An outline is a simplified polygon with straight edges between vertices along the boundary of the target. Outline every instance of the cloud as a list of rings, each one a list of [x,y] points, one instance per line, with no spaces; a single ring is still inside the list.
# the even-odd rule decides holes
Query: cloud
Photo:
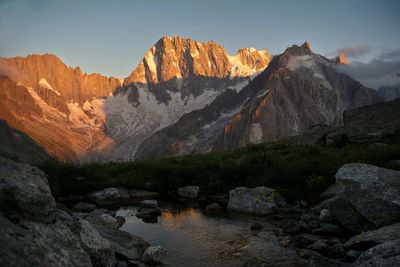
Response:
[[[358,58],[369,53],[371,49],[369,46],[365,45],[359,45],[361,46],[347,47],[337,48],[335,51],[327,53],[328,56],[335,56],[339,54],[339,53],[343,53],[347,58]]]
[[[400,48],[396,49],[392,49],[381,53],[378,57],[382,59],[383,60],[387,60],[391,61],[396,60],[400,60]]]
[[[8,76],[10,77],[20,75],[20,74],[19,70],[15,67],[10,65],[5,59],[1,58],[0,59],[0,76]]]
[[[345,73],[354,79],[360,82],[364,85],[376,89],[383,86],[391,86],[400,84],[400,49],[396,49],[392,50],[383,52],[376,57],[372,60],[368,62],[353,62],[348,65],[342,65],[337,67],[338,71]]]

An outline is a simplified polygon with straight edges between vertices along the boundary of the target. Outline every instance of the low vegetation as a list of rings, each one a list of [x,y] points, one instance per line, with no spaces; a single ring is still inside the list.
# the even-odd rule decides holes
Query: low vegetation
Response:
[[[400,158],[400,146],[396,144],[371,149],[367,144],[351,144],[345,136],[339,136],[333,146],[300,144],[295,144],[291,142],[282,142],[257,145],[224,152],[217,152],[201,155],[194,155],[170,158],[123,163],[91,164],[76,165],[66,164],[44,164],[39,166],[47,173],[52,191],[56,197],[74,194],[83,194],[93,190],[111,186],[121,186],[141,188],[151,185],[156,189],[165,192],[169,189],[184,185],[201,185],[202,192],[211,193],[224,192],[238,186],[265,186],[277,189],[290,201],[305,199],[312,202],[316,202],[320,193],[330,185],[334,183],[334,174],[344,164],[354,162],[368,163],[384,167],[397,168],[389,162]]]

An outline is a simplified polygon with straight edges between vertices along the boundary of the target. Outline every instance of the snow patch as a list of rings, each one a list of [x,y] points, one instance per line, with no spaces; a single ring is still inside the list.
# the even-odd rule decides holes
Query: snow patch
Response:
[[[305,55],[303,56],[290,56],[289,60],[286,67],[290,70],[293,71],[301,67],[310,68],[315,65],[315,63],[310,55]]]
[[[244,76],[249,76],[257,73],[261,71],[257,70],[257,69],[247,65],[244,65],[241,61],[239,57],[239,55],[233,56],[227,55],[229,61],[231,66],[230,75],[231,78],[235,77]]]
[[[44,88],[48,89],[52,91],[59,96],[61,96],[61,95],[57,90],[53,89],[53,87],[48,83],[46,79],[42,78],[39,81],[39,86],[43,87]]]
[[[66,117],[66,115],[55,108],[47,104],[35,91],[32,87],[29,87],[24,85],[20,83],[16,84],[19,86],[24,86],[28,91],[32,97],[36,102],[39,106],[45,115],[52,117],[56,116],[57,117]]]
[[[250,144],[251,143],[258,143],[262,141],[263,134],[261,125],[259,124],[261,123],[253,123],[250,128],[249,137]]]
[[[149,70],[151,73],[152,77],[156,77],[157,75],[157,69],[154,57],[153,50],[154,49],[151,49],[147,51],[145,55],[145,60],[149,69]]]
[[[199,52],[197,48],[195,49],[193,49],[193,52],[191,49],[190,54],[192,57],[193,58],[199,58]]]

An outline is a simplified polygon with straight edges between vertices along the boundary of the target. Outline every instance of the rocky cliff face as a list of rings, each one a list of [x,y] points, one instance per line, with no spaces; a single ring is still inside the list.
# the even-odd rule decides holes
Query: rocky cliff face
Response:
[[[241,76],[247,76],[262,70],[269,64],[271,57],[269,53],[264,49],[260,51],[253,48],[241,48],[235,56],[229,56],[224,47],[212,41],[203,43],[188,39],[177,37],[172,38],[165,36],[146,52],[143,59],[132,73],[125,79],[124,83],[125,87],[132,83],[140,83],[144,84],[149,83],[153,84],[166,82],[172,79],[185,79],[197,76],[204,77],[225,78],[231,75],[232,77]]]

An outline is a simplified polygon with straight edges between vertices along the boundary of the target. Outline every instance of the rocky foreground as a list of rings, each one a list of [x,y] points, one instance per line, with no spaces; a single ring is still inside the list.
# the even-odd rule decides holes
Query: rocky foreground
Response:
[[[117,229],[124,223],[124,219],[105,209],[95,209],[96,206],[85,204],[78,205],[75,209],[81,211],[68,213],[58,208],[56,202],[51,194],[45,174],[37,168],[0,158],[0,214],[0,266],[145,266],[142,262],[157,263],[165,257],[165,252],[162,248],[154,247],[140,238]]]
[[[273,189],[264,187],[249,188],[241,187],[231,190],[229,196],[219,195],[202,195],[201,190],[198,186],[188,186],[176,189],[175,197],[200,203],[208,214],[217,214],[225,209],[231,212],[248,213],[260,216],[275,226],[273,231],[262,231],[263,225],[255,223],[251,227],[251,236],[238,243],[238,250],[232,251],[232,256],[245,257],[247,266],[399,266],[400,258],[400,172],[365,164],[354,164],[343,165],[337,172],[335,184],[322,194],[323,201],[314,207],[309,207],[305,201],[291,205],[287,204],[283,196]],[[73,205],[68,204],[70,208],[56,202],[51,193],[45,174],[37,168],[0,158],[0,232],[0,266],[135,266],[162,265],[168,249],[152,246],[140,238],[119,229],[125,220],[114,212],[102,207],[113,207],[140,202],[141,207],[136,215],[144,220],[150,220],[160,214],[157,201],[160,193],[137,189],[117,188],[106,188],[72,200]]]

